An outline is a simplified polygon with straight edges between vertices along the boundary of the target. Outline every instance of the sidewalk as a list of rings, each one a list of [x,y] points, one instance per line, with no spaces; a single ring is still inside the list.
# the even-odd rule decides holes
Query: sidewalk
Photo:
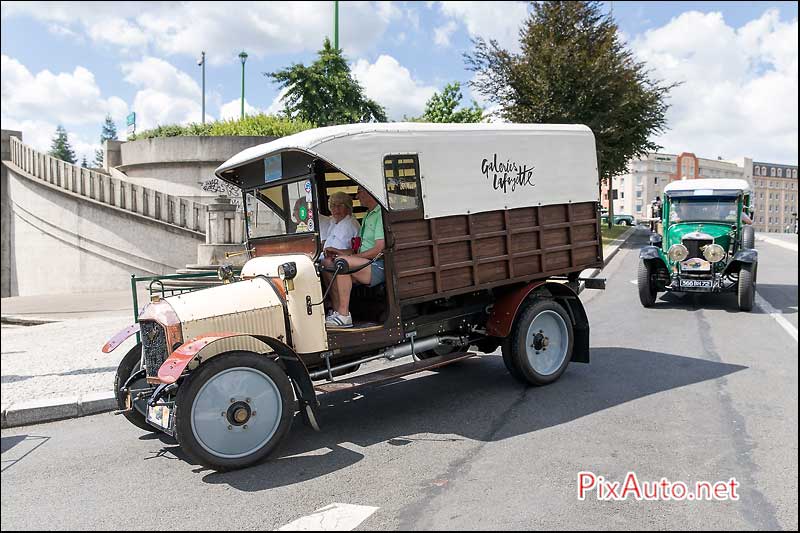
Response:
[[[122,358],[135,344],[135,337],[131,337],[109,354],[103,354],[100,349],[110,337],[133,322],[131,291],[116,291],[106,293],[46,295],[2,299],[2,340],[1,367],[2,428],[14,427],[106,412],[117,409],[112,390],[117,366]],[[636,228],[631,228],[618,239],[603,248],[606,265]],[[595,277],[600,270],[585,270],[582,277]],[[140,305],[148,300],[145,292],[139,292]]]

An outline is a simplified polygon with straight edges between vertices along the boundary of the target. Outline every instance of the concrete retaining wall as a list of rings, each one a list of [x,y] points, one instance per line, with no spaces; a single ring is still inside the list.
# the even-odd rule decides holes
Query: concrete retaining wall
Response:
[[[8,227],[4,227],[3,241],[10,249],[8,266],[13,275],[8,277],[8,296],[124,289],[130,287],[130,275],[169,274],[196,260],[197,246],[206,240],[203,234],[183,229],[68,192],[42,181],[19,174],[3,165],[4,180],[3,199],[4,223],[7,205],[9,218]]]

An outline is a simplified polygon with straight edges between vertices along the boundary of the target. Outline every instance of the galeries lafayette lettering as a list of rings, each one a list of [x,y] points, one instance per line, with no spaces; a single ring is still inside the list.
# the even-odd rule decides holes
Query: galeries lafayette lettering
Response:
[[[487,180],[491,177],[494,190],[501,190],[505,193],[514,192],[518,186],[536,186],[532,181],[535,167],[524,164],[519,164],[509,159],[504,162],[499,162],[496,152],[491,160],[483,159],[481,166],[481,171]]]

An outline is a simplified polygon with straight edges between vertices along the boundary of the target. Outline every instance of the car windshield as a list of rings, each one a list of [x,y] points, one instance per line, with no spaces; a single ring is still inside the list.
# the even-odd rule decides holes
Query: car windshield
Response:
[[[736,198],[709,198],[687,197],[677,197],[672,199],[670,209],[670,222],[703,221],[717,221],[731,223],[736,223],[738,204]]]
[[[253,238],[314,232],[315,226],[313,204],[313,188],[310,179],[303,179],[296,181],[275,186],[266,186],[246,192],[248,238]]]

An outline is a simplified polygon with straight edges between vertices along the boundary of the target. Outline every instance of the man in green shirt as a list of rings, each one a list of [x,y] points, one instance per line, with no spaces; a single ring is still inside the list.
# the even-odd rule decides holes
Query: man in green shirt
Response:
[[[359,267],[365,264],[382,253],[385,247],[385,240],[382,216],[382,210],[379,203],[363,187],[359,185],[357,195],[359,202],[369,210],[361,222],[360,245],[357,252],[342,250],[326,249],[326,252],[334,258],[339,257],[345,258],[351,270]],[[335,278],[331,292],[333,311],[326,319],[326,328],[350,328],[353,324],[349,310],[350,294],[354,282],[370,286],[375,286],[385,281],[384,260],[380,258],[368,266],[352,274],[340,274]]]

